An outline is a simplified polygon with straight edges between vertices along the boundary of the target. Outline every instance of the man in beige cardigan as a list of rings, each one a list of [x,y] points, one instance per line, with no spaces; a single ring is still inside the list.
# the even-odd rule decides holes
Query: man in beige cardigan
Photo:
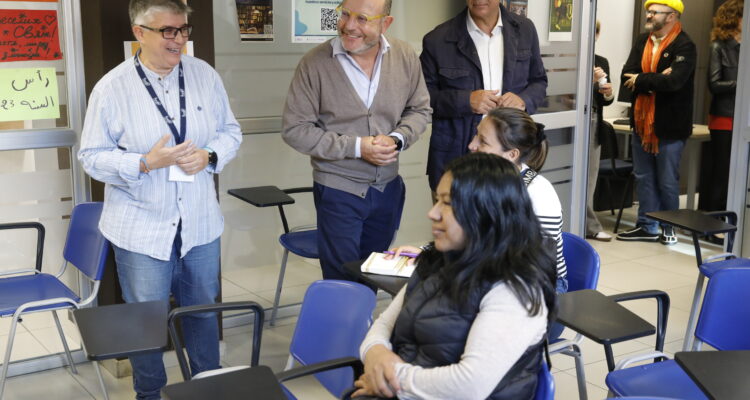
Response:
[[[301,59],[289,89],[284,110],[282,136],[285,142],[300,152],[310,156],[313,169],[314,197],[317,214],[319,255],[324,279],[354,279],[341,267],[344,262],[365,258],[370,252],[387,250],[399,225],[405,197],[404,182],[398,174],[398,155],[416,142],[430,120],[431,112],[428,94],[417,55],[407,43],[394,39],[386,39],[384,34],[394,19],[390,14],[391,0],[344,0],[338,8],[338,36],[314,48]]]

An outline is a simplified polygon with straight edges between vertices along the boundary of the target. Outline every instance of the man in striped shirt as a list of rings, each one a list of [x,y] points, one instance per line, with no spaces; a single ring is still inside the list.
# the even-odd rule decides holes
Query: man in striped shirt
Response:
[[[204,61],[181,54],[192,28],[186,21],[190,10],[181,0],[131,0],[129,9],[133,32],[140,45],[140,52],[113,69],[98,82],[90,97],[78,157],[87,173],[93,178],[105,183],[105,200],[99,228],[114,247],[120,285],[126,302],[168,300],[171,292],[180,306],[214,303],[219,291],[219,238],[223,230],[223,219],[216,197],[214,178],[235,155],[241,141],[240,128],[230,109],[227,95],[219,75]],[[184,319],[183,331],[193,373],[219,368],[218,327],[215,315],[203,315]],[[167,383],[161,353],[130,357],[137,399],[158,399],[160,389]]]

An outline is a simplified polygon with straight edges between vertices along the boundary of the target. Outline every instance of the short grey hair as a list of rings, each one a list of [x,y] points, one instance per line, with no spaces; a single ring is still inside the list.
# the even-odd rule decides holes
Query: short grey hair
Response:
[[[390,15],[391,11],[392,4],[392,0],[385,0],[384,6],[383,9],[383,14],[388,15]]]
[[[189,15],[193,10],[181,0],[130,0],[129,7],[129,14],[131,25],[135,25],[144,24],[151,15],[156,12],[169,12],[175,14]]]

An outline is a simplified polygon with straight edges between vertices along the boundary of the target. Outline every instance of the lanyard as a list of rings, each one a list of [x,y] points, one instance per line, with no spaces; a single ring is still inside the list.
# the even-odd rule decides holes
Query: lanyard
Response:
[[[171,118],[156,94],[139,61],[140,50],[139,49],[134,58],[135,66],[137,72],[142,82],[152,99],[157,108],[163,116],[165,121],[169,127],[175,139],[177,145],[184,143],[186,132],[186,98],[184,76],[182,63],[180,61],[178,71],[179,75],[180,117],[180,131],[179,134]]]

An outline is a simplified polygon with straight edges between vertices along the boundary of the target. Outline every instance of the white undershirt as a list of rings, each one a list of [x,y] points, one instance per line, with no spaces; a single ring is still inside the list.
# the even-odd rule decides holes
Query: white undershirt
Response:
[[[489,36],[479,28],[468,12],[467,15],[467,30],[477,50],[482,72],[484,89],[489,90],[501,91],[503,82],[503,69],[504,47],[502,29],[502,20],[499,15],[496,25]]]
[[[405,363],[398,363],[394,366],[402,389],[397,393],[398,399],[484,399],[488,397],[510,369],[531,345],[538,343],[545,335],[547,324],[547,311],[546,307],[536,316],[529,316],[527,310],[504,283],[498,283],[482,298],[479,311],[470,329],[464,351],[458,363],[442,367],[426,368]],[[397,318],[403,306],[405,291],[403,287],[385,311],[374,322],[360,348],[360,355],[363,361],[367,352],[373,345],[381,344],[391,349],[390,338]]]

